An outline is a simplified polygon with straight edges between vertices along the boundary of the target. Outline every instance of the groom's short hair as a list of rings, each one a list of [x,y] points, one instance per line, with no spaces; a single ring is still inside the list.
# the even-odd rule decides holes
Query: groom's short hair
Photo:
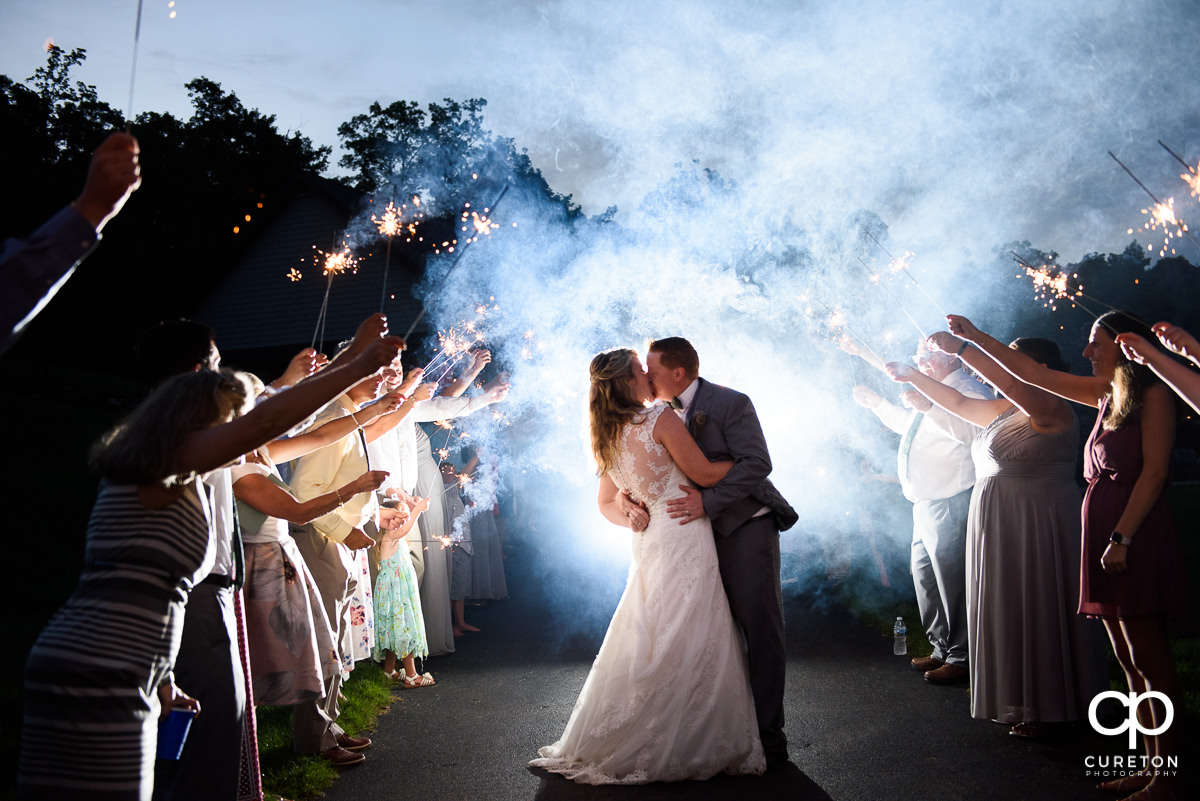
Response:
[[[668,337],[661,339],[655,340],[650,343],[649,352],[660,354],[661,364],[668,369],[683,368],[688,379],[695,379],[699,374],[699,359],[696,351],[689,341],[681,337]]]

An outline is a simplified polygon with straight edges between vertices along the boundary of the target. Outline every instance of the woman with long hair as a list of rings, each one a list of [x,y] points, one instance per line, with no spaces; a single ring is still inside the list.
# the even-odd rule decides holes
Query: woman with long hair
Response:
[[[1152,690],[1178,701],[1175,667],[1167,636],[1167,621],[1191,622],[1179,543],[1163,492],[1168,478],[1175,433],[1176,408],[1172,393],[1149,369],[1126,358],[1116,340],[1123,333],[1135,333],[1152,343],[1154,336],[1147,325],[1130,312],[1112,311],[1096,319],[1083,354],[1091,363],[1093,376],[1079,376],[1049,367],[1008,348],[958,315],[948,317],[951,332],[979,347],[1018,378],[1074,402],[1096,407],[1100,413],[1085,446],[1084,474],[1087,484],[1082,510],[1082,547],[1079,612],[1102,620],[1131,692],[1141,695]],[[1143,737],[1149,762],[1179,754],[1176,732],[1165,726],[1167,708],[1155,698],[1140,703],[1136,711],[1143,730],[1159,730]],[[1174,777],[1158,775],[1152,770],[1102,783],[1101,788],[1116,793],[1131,792],[1137,801],[1174,798],[1179,788]]]
[[[971,714],[976,718],[1009,724],[1015,736],[1036,737],[1046,724],[1083,720],[1092,697],[1106,687],[1102,641],[1095,625],[1074,614],[1079,594],[1080,534],[1080,493],[1074,479],[1078,439],[1077,419],[1066,400],[1019,380],[986,355],[944,331],[930,337],[931,344],[945,353],[956,354],[999,393],[994,400],[972,398],[901,363],[888,366],[893,379],[908,382],[935,404],[981,429],[971,448],[977,477],[972,493],[966,541],[966,574]],[[1057,345],[1045,339],[1019,338],[1009,347],[1052,369],[1064,368]]]
[[[207,575],[216,557],[209,497],[200,476],[230,463],[284,432],[338,394],[346,386],[391,361],[402,342],[374,334],[358,356],[275,397],[242,416],[251,390],[242,376],[206,370],[188,372],[167,380],[93,449],[91,463],[103,478],[88,527],[84,567],[76,590],[45,627],[30,652],[26,665],[25,708],[17,786],[17,798],[57,799],[78,798],[149,801],[152,791],[158,720],[175,706],[198,707],[173,681],[172,671],[180,642],[185,605],[192,588]]]
[[[607,520],[634,530],[629,578],[598,654],[560,739],[529,763],[586,784],[642,784],[656,781],[703,780],[721,772],[759,775],[766,769],[740,635],[735,627],[721,583],[711,525],[705,516],[683,524],[668,517],[667,499],[678,496],[680,484],[714,485],[728,472],[732,462],[708,462],[675,412],[665,405],[645,408],[654,395],[636,352],[620,348],[597,355],[592,361],[589,401],[592,447],[600,475],[598,506]],[[623,490],[644,506],[623,513],[618,498]]]

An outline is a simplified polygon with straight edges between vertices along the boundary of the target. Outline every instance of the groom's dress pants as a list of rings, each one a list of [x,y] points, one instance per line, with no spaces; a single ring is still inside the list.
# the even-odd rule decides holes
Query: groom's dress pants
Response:
[[[749,676],[763,748],[768,759],[785,757],[787,744],[783,730],[786,657],[780,571],[779,532],[772,514],[751,519],[728,535],[715,537],[722,581],[734,620],[739,625],[747,643]]]

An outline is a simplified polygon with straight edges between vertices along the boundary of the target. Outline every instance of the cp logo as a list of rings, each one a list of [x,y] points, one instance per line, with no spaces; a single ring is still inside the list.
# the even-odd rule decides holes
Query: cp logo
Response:
[[[1115,735],[1128,730],[1128,742],[1130,751],[1136,749],[1136,733],[1140,731],[1144,735],[1157,735],[1166,731],[1173,721],[1174,713],[1173,704],[1165,694],[1157,691],[1150,691],[1140,694],[1129,692],[1127,694],[1115,691],[1105,691],[1095,696],[1089,705],[1088,716],[1093,729],[1105,735]],[[1129,708],[1129,719],[1114,728],[1103,727],[1097,719],[1096,712],[1099,702],[1106,698],[1114,698]],[[1165,708],[1165,721],[1158,728],[1150,729],[1143,728],[1137,718],[1137,709],[1142,700],[1151,698],[1159,700]]]

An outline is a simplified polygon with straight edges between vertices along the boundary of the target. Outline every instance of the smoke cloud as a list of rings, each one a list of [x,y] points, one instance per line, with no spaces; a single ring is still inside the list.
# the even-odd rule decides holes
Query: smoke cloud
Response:
[[[1179,167],[1154,141],[1161,138],[1194,162],[1200,154],[1200,12],[1191,2],[924,2],[631,3],[619,0],[599,10],[590,2],[500,4],[485,13],[497,32],[486,48],[487,70],[468,52],[474,78],[446,88],[449,95],[489,97],[488,126],[526,146],[556,191],[575,193],[590,214],[616,204],[616,224],[548,224],[543,210],[509,198],[494,213],[500,228],[474,245],[451,274],[449,258],[433,263],[424,290],[434,324],[447,329],[481,303],[490,306],[482,329],[513,384],[501,427],[493,420],[465,420],[460,429],[502,455],[506,473],[539,507],[558,511],[553,531],[540,530],[534,547],[574,563],[582,576],[598,542],[622,543],[596,511],[585,432],[586,365],[597,351],[669,335],[685,336],[698,348],[704,377],[746,392],[755,402],[774,459],[773,480],[801,513],[801,522],[784,536],[785,577],[796,590],[823,580],[834,565],[864,558],[904,589],[908,521],[883,491],[860,480],[863,469],[894,470],[896,439],[849,399],[852,385],[869,382],[894,398],[896,387],[833,344],[842,335],[860,340],[886,360],[907,359],[922,333],[940,329],[946,311],[999,318],[1033,298],[1002,247],[1019,239],[1074,260],[1091,251],[1123,249],[1148,200],[1105,153],[1112,149],[1150,186],[1185,200]]]

